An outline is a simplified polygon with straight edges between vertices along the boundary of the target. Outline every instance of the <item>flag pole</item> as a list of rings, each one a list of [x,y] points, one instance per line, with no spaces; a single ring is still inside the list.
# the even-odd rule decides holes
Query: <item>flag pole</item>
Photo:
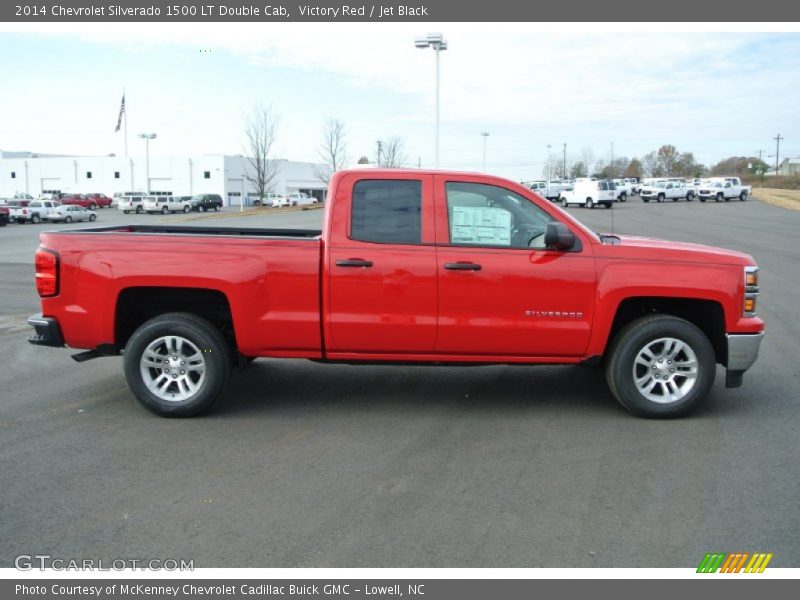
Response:
[[[124,131],[125,141],[125,156],[128,157],[128,141],[127,118],[127,107],[126,105],[124,114],[125,122],[125,127]],[[125,88],[123,88],[123,98],[124,100],[126,95],[125,91]]]

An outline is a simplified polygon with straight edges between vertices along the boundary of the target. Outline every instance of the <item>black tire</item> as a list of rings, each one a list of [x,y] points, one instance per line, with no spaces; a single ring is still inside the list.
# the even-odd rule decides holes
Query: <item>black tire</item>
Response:
[[[665,200],[665,196],[663,193],[659,193],[657,197],[657,202],[661,203]]]
[[[561,201],[561,206],[565,208],[569,207],[568,206],[568,202],[566,198],[562,198]]]
[[[748,195],[747,191],[743,190],[740,195],[739,197],[740,201],[745,201],[748,199]]]
[[[611,202],[605,202],[607,203],[603,203],[603,204],[606,209],[610,209],[613,207],[613,203]]]
[[[692,202],[694,198],[694,194],[690,192],[690,193],[687,194],[686,199],[687,202]]]
[[[229,376],[231,361],[230,347],[219,329],[207,320],[189,313],[168,313],[149,320],[139,327],[128,341],[124,355],[124,371],[129,388],[140,403],[151,412],[163,417],[190,417],[196,415],[209,408],[222,392]],[[142,355],[150,343],[161,337],[172,335],[182,337],[194,344],[203,353],[206,368],[205,377],[197,392],[189,398],[181,401],[171,401],[163,400],[148,389],[140,371],[140,362]]]
[[[164,206],[161,211],[162,214],[165,215],[169,213],[168,207]]]
[[[215,211],[219,211],[220,207],[219,205],[215,205],[214,209]]]
[[[126,210],[123,210],[123,213],[127,215],[127,213],[128,215],[130,211]]]
[[[650,198],[648,198],[643,197],[641,198],[644,203],[649,203]]]
[[[89,216],[89,221],[92,222],[96,221],[97,216],[93,214]]]
[[[72,223],[73,220],[71,216],[67,215],[64,220],[65,220],[65,223]]]
[[[188,205],[185,205],[183,209],[183,212],[186,213],[190,212],[191,209],[190,208]]]
[[[143,212],[143,207],[139,206],[137,206],[135,210],[135,213],[138,214],[142,214]]]
[[[587,198],[585,202],[585,207],[590,209],[594,209],[595,205],[593,199],[591,198]]]
[[[9,221],[4,214],[1,218],[0,216],[0,227],[5,227],[9,222]]]
[[[637,319],[624,327],[614,339],[607,354],[606,369],[606,379],[610,390],[620,404],[634,414],[647,418],[672,418],[684,416],[693,411],[707,395],[714,383],[716,363],[713,347],[704,333],[690,322],[670,315],[652,315]],[[675,338],[690,347],[697,359],[697,375],[694,385],[681,399],[670,402],[661,403],[650,400],[639,391],[634,380],[636,358],[643,347],[663,337]]]
[[[720,193],[716,195],[715,201],[718,202],[719,202],[723,201],[724,197],[725,196],[721,193]]]
[[[37,224],[41,222],[41,219],[39,215],[35,213],[31,215],[31,223],[33,224]]]
[[[623,192],[619,198],[620,202],[626,202],[627,200],[627,194]]]

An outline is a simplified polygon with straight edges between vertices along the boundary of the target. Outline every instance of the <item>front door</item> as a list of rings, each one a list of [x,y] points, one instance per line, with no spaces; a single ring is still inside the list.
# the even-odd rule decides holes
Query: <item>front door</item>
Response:
[[[543,243],[546,223],[557,218],[528,198],[508,189],[482,183],[479,178],[462,177],[456,180],[442,176],[435,176],[439,286],[439,322],[436,352],[443,354],[534,357],[582,355],[588,345],[595,294],[595,271],[594,260],[588,243],[569,251],[548,250]]]
[[[386,179],[362,178],[357,174],[344,176],[337,186],[337,196],[329,209],[333,211],[329,224],[328,272],[324,274],[327,284],[326,309],[327,313],[326,346],[333,353],[401,354],[432,353],[435,344],[437,312],[437,282],[436,249],[434,243],[432,177],[403,173],[394,173]]]

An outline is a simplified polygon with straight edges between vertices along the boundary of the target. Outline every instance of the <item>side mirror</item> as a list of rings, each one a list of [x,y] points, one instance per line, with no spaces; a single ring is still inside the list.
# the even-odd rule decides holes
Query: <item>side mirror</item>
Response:
[[[547,248],[559,250],[569,250],[574,247],[576,240],[575,236],[566,225],[560,222],[549,222],[546,226],[544,242]]]

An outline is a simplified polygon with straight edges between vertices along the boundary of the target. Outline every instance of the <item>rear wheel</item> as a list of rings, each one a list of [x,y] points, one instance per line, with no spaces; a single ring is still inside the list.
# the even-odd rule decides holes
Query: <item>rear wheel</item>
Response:
[[[89,216],[89,221],[92,222],[96,221],[97,216],[93,214]]]
[[[715,200],[716,202],[720,202],[724,200],[724,196],[722,193],[718,193],[716,196]]]
[[[126,347],[124,368],[126,379],[131,390],[143,406],[155,414],[166,417],[191,417],[207,409],[222,392],[230,372],[230,350],[221,332],[209,321],[189,313],[169,313],[151,319],[138,328],[131,337]]]
[[[561,204],[564,208],[568,207],[568,202],[566,198],[561,198]]]
[[[64,219],[65,223],[72,223],[73,220],[71,216],[67,215],[69,216],[64,217],[66,218]]]
[[[653,315],[638,319],[627,325],[613,341],[606,367],[606,378],[611,392],[625,408],[637,415],[650,418],[667,418],[684,416],[692,411],[708,395],[715,378],[715,355],[710,342],[704,333],[690,322],[668,315]]]
[[[143,213],[143,209],[141,206],[137,206],[135,211],[137,215],[138,214],[142,214]]]
[[[740,201],[746,201],[748,197],[748,194],[746,190],[743,190],[740,195],[739,197]]]
[[[183,212],[186,213],[190,212],[190,207],[187,205],[185,205],[183,209]]]
[[[41,219],[39,215],[37,214],[33,214],[31,217],[31,223],[36,224],[40,223]]]
[[[215,205],[214,209],[215,211],[219,211],[220,207],[219,205]]]
[[[692,192],[688,192],[686,197],[686,201],[689,202],[693,201],[694,197],[694,195]]]
[[[627,200],[627,195],[624,191],[620,196],[619,200],[621,201],[619,202],[626,202]]]
[[[162,214],[165,215],[169,213],[168,207],[164,206],[161,211]]]

